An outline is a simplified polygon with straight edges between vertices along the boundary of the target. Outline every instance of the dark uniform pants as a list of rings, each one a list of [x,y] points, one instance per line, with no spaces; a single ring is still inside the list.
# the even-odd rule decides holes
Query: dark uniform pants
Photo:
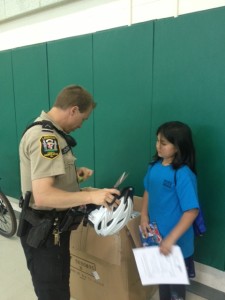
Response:
[[[23,247],[27,262],[27,266],[31,274],[34,288],[36,294],[39,300],[70,300],[69,275],[70,277],[70,252],[69,247],[70,235],[70,231],[60,234],[60,245],[54,245],[53,237],[52,233],[44,245],[37,249],[29,246],[26,242],[27,234],[21,237],[21,243]]]

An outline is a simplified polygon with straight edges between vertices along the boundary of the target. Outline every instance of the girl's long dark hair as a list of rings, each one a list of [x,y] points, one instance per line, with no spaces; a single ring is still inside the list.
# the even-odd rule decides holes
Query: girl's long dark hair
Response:
[[[172,162],[172,165],[175,170],[179,168],[183,165],[187,165],[196,175],[195,156],[195,150],[192,137],[192,133],[190,127],[187,125],[181,122],[177,121],[170,121],[172,122],[167,122],[161,125],[157,130],[156,135],[160,134],[177,148],[177,151],[174,158]],[[153,158],[154,163],[155,162],[161,159],[156,152],[156,153]]]

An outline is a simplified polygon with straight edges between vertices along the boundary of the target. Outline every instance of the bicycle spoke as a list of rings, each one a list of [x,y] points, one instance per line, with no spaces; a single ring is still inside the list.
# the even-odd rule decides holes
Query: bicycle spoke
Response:
[[[9,201],[5,195],[1,192],[0,193],[0,234],[6,237],[10,237],[15,234],[17,228],[17,224],[15,214],[11,205]]]
[[[10,232],[12,227],[11,222],[10,216],[6,214],[2,214],[2,211],[0,214],[0,230],[4,231],[5,232]]]

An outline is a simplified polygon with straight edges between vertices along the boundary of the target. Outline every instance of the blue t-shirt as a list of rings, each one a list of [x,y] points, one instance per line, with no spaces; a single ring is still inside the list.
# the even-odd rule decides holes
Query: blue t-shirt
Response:
[[[172,229],[176,226],[184,212],[191,209],[199,208],[199,203],[198,199],[196,175],[191,171],[189,167],[185,166],[180,167],[177,171],[174,170],[171,165],[165,166],[162,165],[162,161],[159,161],[154,164],[149,166],[147,173],[144,179],[144,185],[145,189],[148,193],[149,198],[148,201],[148,213],[151,222],[156,222],[159,230],[163,238],[167,236]],[[194,252],[194,236],[193,227],[191,226],[180,238],[177,242],[182,251],[184,258],[191,256]]]

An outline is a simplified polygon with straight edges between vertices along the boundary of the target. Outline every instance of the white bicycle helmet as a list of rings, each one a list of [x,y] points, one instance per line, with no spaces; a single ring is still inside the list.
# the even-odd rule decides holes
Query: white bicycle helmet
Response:
[[[95,230],[98,235],[105,236],[112,235],[116,233],[122,229],[127,223],[130,219],[133,211],[133,198],[134,190],[131,186],[123,189],[118,199],[119,203],[117,207],[114,207],[110,210],[103,206],[101,206],[89,213],[88,218],[90,224],[93,225]]]

